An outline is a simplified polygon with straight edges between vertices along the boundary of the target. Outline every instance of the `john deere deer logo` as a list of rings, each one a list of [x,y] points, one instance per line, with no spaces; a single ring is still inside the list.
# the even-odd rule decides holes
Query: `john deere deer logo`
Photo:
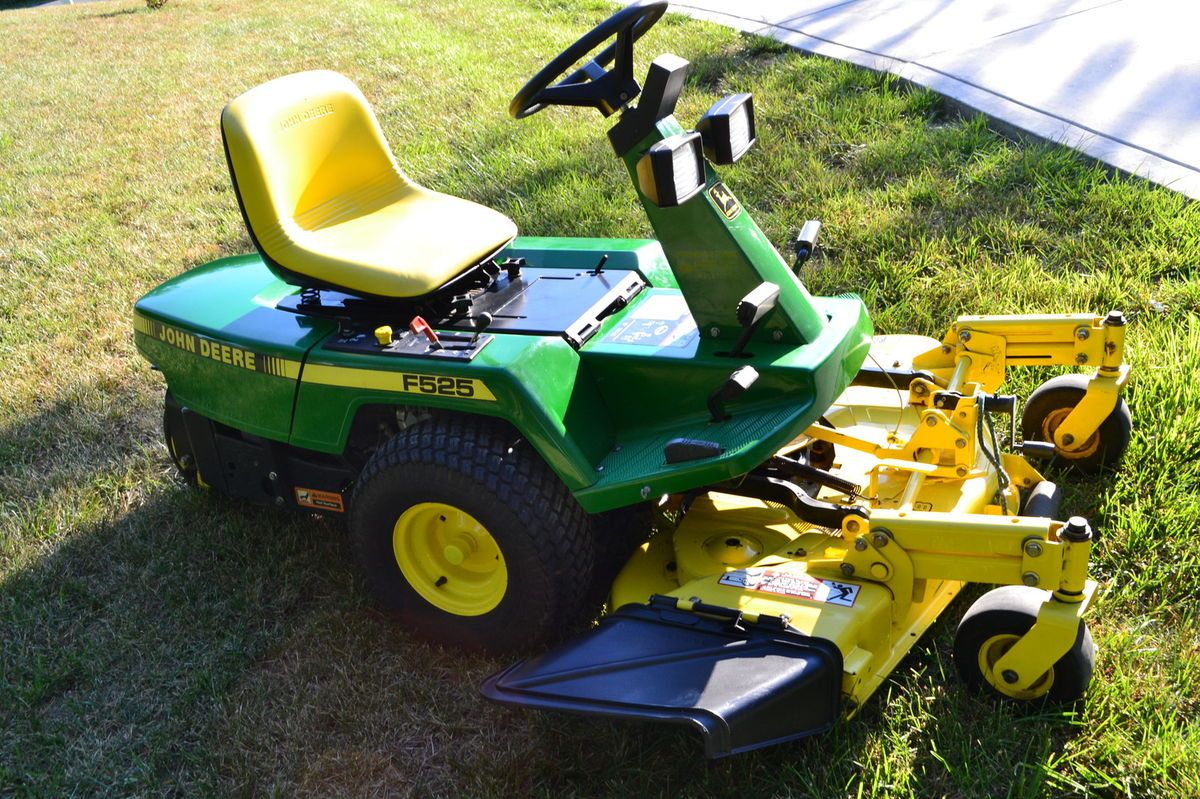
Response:
[[[722,183],[718,183],[708,190],[709,195],[713,202],[728,220],[732,220],[738,215],[741,209],[740,204],[727,187]]]

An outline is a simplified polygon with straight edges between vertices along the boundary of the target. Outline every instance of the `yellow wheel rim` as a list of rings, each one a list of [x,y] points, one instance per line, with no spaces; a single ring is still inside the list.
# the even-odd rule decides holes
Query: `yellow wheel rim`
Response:
[[[439,609],[459,616],[477,616],[489,612],[501,602],[507,590],[507,568],[498,544],[486,528],[471,515],[451,505],[440,503],[420,503],[409,508],[397,519],[393,532],[393,551],[397,564],[407,581],[418,594]]]
[[[1002,677],[994,672],[994,665],[1020,638],[1016,634],[999,634],[987,639],[978,649],[978,664],[981,673],[990,685],[1001,694],[1016,699],[1026,701],[1038,699],[1045,696],[1050,690],[1054,681],[1054,671],[1053,666],[1027,689],[1019,689],[1005,682]]]
[[[1068,450],[1062,449],[1056,444],[1057,454],[1066,459],[1074,460],[1092,456],[1098,451],[1100,444],[1100,434],[1098,429],[1081,446]],[[1050,412],[1043,421],[1042,426],[1043,441],[1053,442],[1055,431],[1071,412],[1072,408],[1060,408]]]

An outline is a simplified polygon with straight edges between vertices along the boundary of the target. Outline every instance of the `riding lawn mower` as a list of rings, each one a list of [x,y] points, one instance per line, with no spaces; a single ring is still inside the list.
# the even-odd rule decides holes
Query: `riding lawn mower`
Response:
[[[673,117],[689,63],[671,54],[656,58],[640,86],[633,74],[633,44],[665,13],[665,2],[640,2],[619,10],[546,65],[515,95],[509,111],[519,120],[552,105],[589,107],[617,120],[607,134],[657,239],[523,237],[501,212],[417,185],[400,169],[365,98],[348,78],[323,70],[285,76],[251,89],[227,104],[220,122],[232,183],[256,252],[208,263],[165,282],[136,303],[136,346],[166,379],[164,430],[168,451],[184,478],[221,495],[346,520],[358,565],[377,602],[417,636],[492,653],[536,652],[485,681],[483,695],[513,705],[683,724],[701,732],[708,757],[719,757],[820,732],[857,711],[967,583],[997,584],[964,613],[954,637],[954,659],[964,682],[1021,703],[1073,702],[1086,693],[1095,651],[1083,616],[1095,589],[1087,570],[1096,533],[1086,519],[1061,513],[1061,492],[1033,463],[1050,460],[1087,474],[1116,464],[1130,440],[1121,313],[958,317],[942,336],[875,335],[858,296],[812,297],[797,275],[816,245],[819,222],[805,224],[789,266],[715,170],[746,155],[757,140],[753,96],[739,93],[715,103],[691,130]],[[1083,367],[1046,381],[1022,403],[1001,391],[1009,366]]]

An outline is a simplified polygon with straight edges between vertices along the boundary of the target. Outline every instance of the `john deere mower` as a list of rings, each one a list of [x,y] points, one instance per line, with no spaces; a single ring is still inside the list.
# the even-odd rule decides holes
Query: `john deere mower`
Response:
[[[752,95],[727,96],[687,130],[673,115],[689,63],[671,54],[654,59],[641,85],[634,79],[633,44],[665,13],[665,2],[642,2],[623,8],[554,58],[517,93],[508,110],[519,120],[552,105],[591,107],[616,120],[607,135],[658,238],[654,240],[521,237],[503,213],[417,185],[400,169],[365,98],[347,78],[325,70],[288,75],[249,90],[223,109],[221,128],[233,187],[256,252],[194,268],[151,291],[135,305],[136,346],[167,380],[164,423],[167,450],[185,479],[228,497],[346,519],[358,564],[378,603],[416,634],[443,643],[492,651],[541,651],[486,680],[484,695],[509,704],[689,725],[702,734],[707,756],[718,757],[820,732],[860,707],[968,581],[1000,585],[968,608],[955,633],[954,656],[963,681],[1019,702],[1075,701],[1089,686],[1095,650],[1083,617],[1095,587],[1087,572],[1094,531],[1085,519],[1060,513],[1059,490],[1030,462],[1041,458],[1090,473],[1117,462],[1130,440],[1121,313],[959,317],[940,340],[916,335],[875,336],[860,298],[810,296],[796,273],[815,245],[819,223],[803,226],[790,267],[714,169],[746,155],[757,136]],[[1041,385],[1024,403],[1000,392],[1009,366],[1084,366]]]

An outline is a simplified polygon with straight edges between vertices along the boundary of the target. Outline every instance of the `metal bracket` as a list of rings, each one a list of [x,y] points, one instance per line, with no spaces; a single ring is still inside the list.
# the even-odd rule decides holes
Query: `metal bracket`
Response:
[[[1054,443],[1059,449],[1069,451],[1082,446],[1096,431],[1117,405],[1121,389],[1129,379],[1130,367],[1125,363],[1116,370],[1100,370],[1089,380],[1085,395],[1054,431]]]

